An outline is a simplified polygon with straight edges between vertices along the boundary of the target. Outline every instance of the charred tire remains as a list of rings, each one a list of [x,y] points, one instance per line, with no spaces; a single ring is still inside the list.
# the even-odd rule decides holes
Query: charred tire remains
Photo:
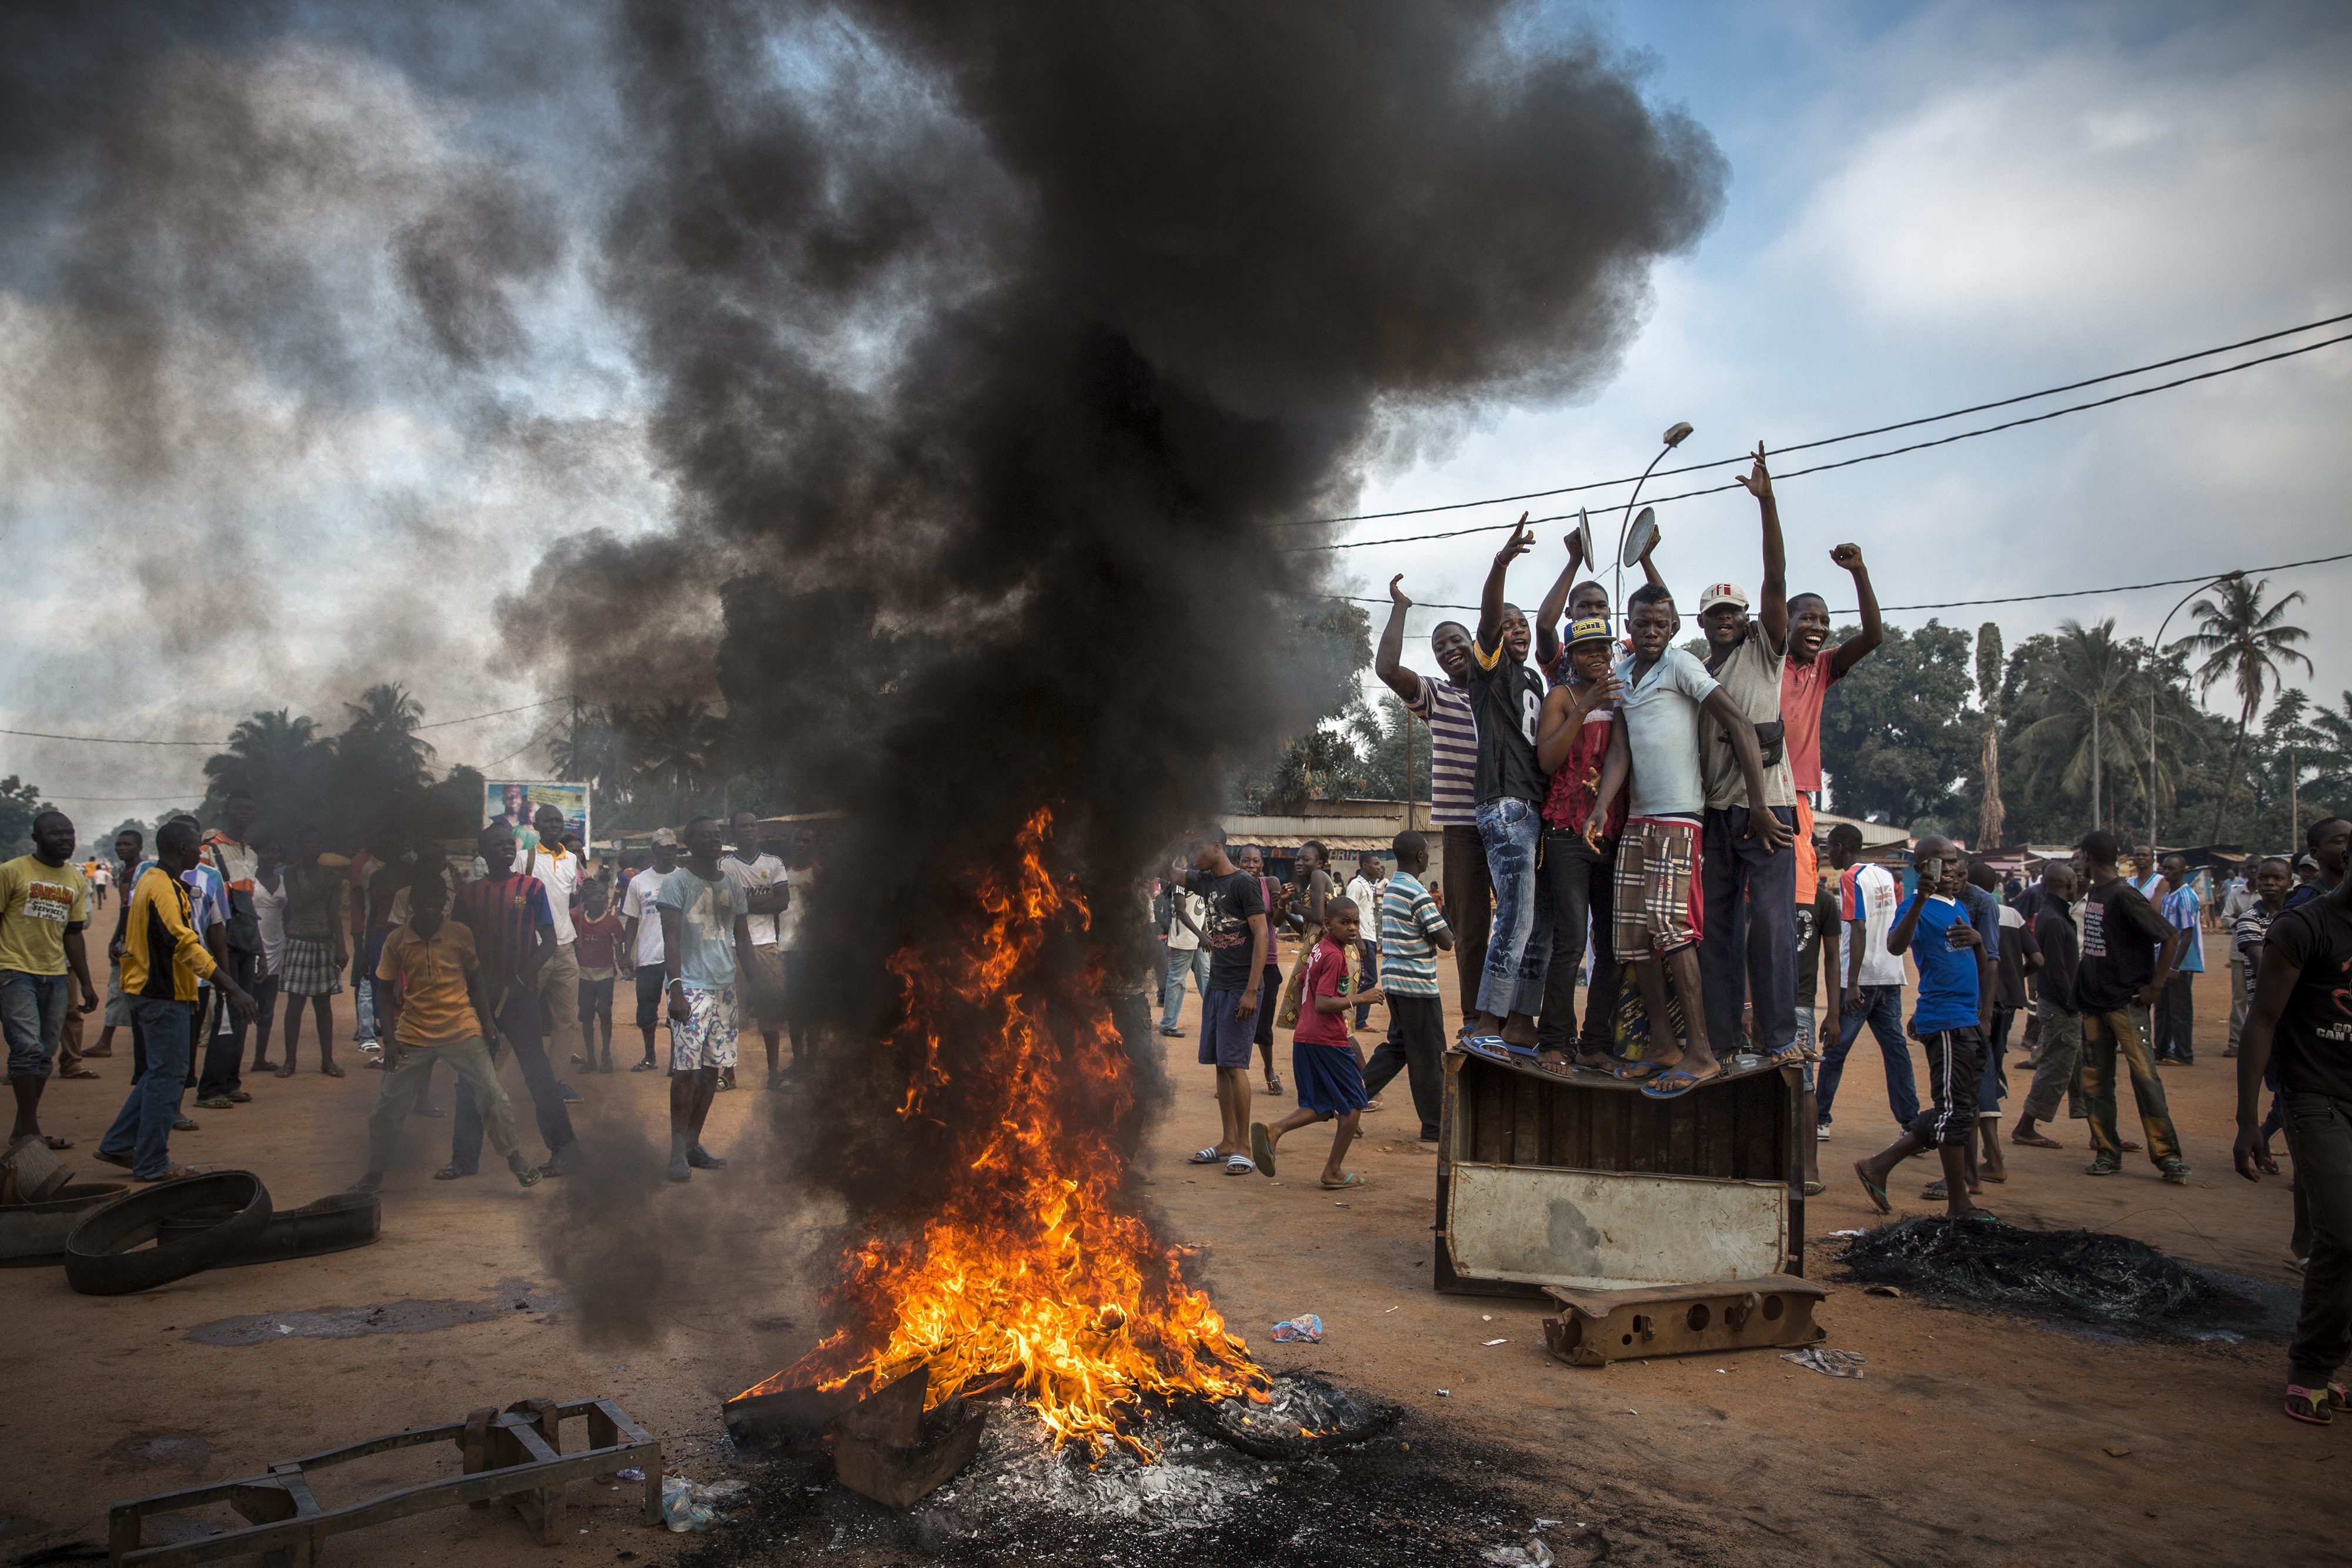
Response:
[[[252,1172],[223,1172],[173,1181],[126,1195],[89,1215],[76,1226],[67,1240],[65,1270],[68,1282],[78,1292],[98,1296],[131,1293],[169,1283],[218,1264],[258,1240],[269,1224],[273,1210],[267,1188]],[[168,1222],[225,1212],[227,1218],[167,1232]]]

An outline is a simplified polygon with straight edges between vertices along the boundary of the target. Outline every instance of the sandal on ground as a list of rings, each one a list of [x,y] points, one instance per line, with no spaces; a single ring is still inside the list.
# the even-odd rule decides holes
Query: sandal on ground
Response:
[[[128,1170],[133,1168],[134,1159],[130,1155],[110,1154],[101,1149],[94,1153],[92,1157],[100,1162]]]
[[[1679,1066],[1664,1070],[1638,1091],[1645,1097],[1661,1101],[1679,1098],[1704,1083],[1721,1075],[1722,1070],[1719,1063],[1714,1071],[1702,1074]]]
[[[2256,1163],[2264,1175],[2276,1176],[2281,1174],[2280,1167],[2274,1156],[2265,1153],[2257,1157]]]
[[[2169,1184],[2186,1186],[2192,1172],[2180,1158],[2175,1157],[2160,1163],[2158,1166],[2161,1179]]]
[[[419,1102],[412,1106],[410,1112],[411,1115],[432,1119],[446,1118],[449,1113],[443,1106]]]
[[[1224,1174],[1231,1176],[1253,1174],[1255,1169],[1255,1162],[1248,1156],[1237,1153],[1225,1160]]]
[[[214,1096],[200,1100],[195,1103],[196,1108],[202,1109],[225,1111],[234,1108],[234,1103],[225,1096]]]
[[[654,1071],[659,1070],[657,1062],[648,1061],[641,1061],[632,1065],[630,1071],[634,1072]]]
[[[1211,1165],[1222,1163],[1227,1156],[1213,1146],[1204,1148],[1189,1156],[1188,1163],[1194,1165]]]
[[[60,1079],[81,1080],[94,1080],[101,1077],[97,1071],[79,1066],[60,1071],[58,1075]]]
[[[1665,1070],[1654,1061],[1645,1060],[1636,1061],[1614,1060],[1608,1066],[1600,1070],[1622,1082],[1639,1083],[1656,1077]]]
[[[1922,1192],[1923,1199],[1934,1201],[1948,1201],[1948,1187],[1945,1180],[1939,1178],[1926,1185]],[[1975,1196],[1979,1189],[1976,1187],[1969,1187],[1971,1196]]]
[[[296,1069],[290,1061],[275,1068],[275,1076],[280,1079],[291,1079],[295,1074]]]
[[[232,1103],[238,1104],[248,1103],[252,1102],[253,1096],[247,1092],[239,1089],[231,1091],[226,1097]]]
[[[1261,1173],[1270,1178],[1276,1175],[1276,1146],[1266,1124],[1258,1122],[1251,1126],[1251,1146],[1255,1166]]]
[[[346,1071],[337,1062],[328,1061],[321,1064],[319,1070],[320,1074],[331,1078],[340,1079],[346,1076]]]
[[[1381,1108],[1381,1101],[1376,1097],[1367,1101],[1360,1109],[1365,1113],[1377,1112]]]
[[[1980,1170],[1980,1181],[2005,1185],[2007,1179],[2005,1172],[1998,1172],[1988,1170]]]
[[[1792,1065],[1800,1063],[1806,1060],[1805,1048],[1799,1043],[1793,1041],[1778,1048],[1769,1054],[1770,1062],[1775,1065]]]
[[[2096,1159],[2089,1166],[2085,1167],[2084,1172],[2086,1176],[2111,1176],[2120,1173],[2121,1167],[2119,1164],[2102,1157]]]
[[[1326,1180],[1319,1184],[1324,1190],[1342,1190],[1367,1185],[1359,1174],[1352,1172],[1345,1172],[1341,1180],[1335,1182]]]
[[[2012,1131],[2008,1141],[2020,1146],[2047,1149],[2058,1149],[2063,1146],[2058,1141],[2038,1134],[2020,1135]]]
[[[1873,1180],[1866,1173],[1864,1161],[1857,1160],[1853,1168],[1857,1178],[1864,1187],[1867,1195],[1877,1211],[1882,1214],[1891,1214],[1892,1210],[1885,1187]]]
[[[198,1168],[173,1164],[170,1166],[161,1174],[151,1176],[139,1176],[134,1175],[134,1180],[143,1183],[155,1184],[191,1177],[203,1174]]]
[[[1824,1184],[1817,1179],[1802,1183],[1803,1197],[1811,1197],[1820,1196],[1824,1189]]]
[[[2291,1418],[2311,1425],[2328,1425],[2332,1423],[2334,1408],[2328,1389],[2315,1389],[2289,1384],[2286,1388],[2283,1409]]]
[[[1278,1074],[1268,1074],[1265,1092],[1271,1095],[1280,1095],[1286,1092],[1284,1082]]]
[[[475,1175],[474,1171],[463,1168],[454,1164],[445,1166],[434,1173],[433,1180],[446,1181],[458,1179]]]
[[[182,1116],[174,1121],[173,1128],[173,1132],[191,1133],[200,1130],[200,1124],[192,1118]]]
[[[2138,1142],[2126,1139],[2119,1139],[2119,1145],[2120,1152],[2126,1154],[2141,1152],[2141,1145]]]

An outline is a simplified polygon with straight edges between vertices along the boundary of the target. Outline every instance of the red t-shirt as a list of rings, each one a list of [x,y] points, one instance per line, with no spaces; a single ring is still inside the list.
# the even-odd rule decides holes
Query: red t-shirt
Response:
[[[1793,657],[1784,661],[1781,685],[1781,716],[1785,727],[1784,744],[1794,789],[1817,792],[1822,789],[1821,753],[1821,716],[1825,698],[1836,677],[1833,671],[1834,645],[1824,646],[1811,664],[1800,664]]]
[[[1295,1042],[1352,1049],[1347,1011],[1326,1013],[1317,1011],[1313,999],[1318,996],[1346,996],[1351,990],[1348,956],[1328,936],[1319,940],[1311,957],[1303,992],[1300,1017],[1294,1033]]]
[[[1589,818],[1617,715],[1606,707],[1585,716],[1570,756],[1551,776],[1542,810],[1542,818],[1549,826],[1581,833]],[[1613,839],[1621,832],[1625,821],[1630,790],[1622,789],[1603,820],[1602,837]]]
[[[574,919],[575,959],[582,968],[609,968],[614,967],[617,940],[623,930],[622,919],[609,909],[602,917],[592,920],[583,915]]]

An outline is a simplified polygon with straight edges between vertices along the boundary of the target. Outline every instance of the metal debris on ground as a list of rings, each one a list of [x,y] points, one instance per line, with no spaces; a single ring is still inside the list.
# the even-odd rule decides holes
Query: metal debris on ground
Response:
[[[1835,1377],[1861,1378],[1865,1375],[1862,1369],[1865,1358],[1861,1353],[1814,1346],[1784,1354],[1782,1359],[1811,1370]]]
[[[1547,1545],[1538,1538],[1532,1537],[1523,1545],[1505,1545],[1489,1548],[1482,1553],[1483,1560],[1496,1568],[1554,1568],[1557,1560]]]
[[[2240,1321],[2255,1308],[2244,1297],[2143,1242],[2117,1235],[2086,1230],[2033,1231],[1997,1220],[1959,1220],[1939,1216],[1910,1218],[1866,1232],[1845,1246],[1840,1259],[1856,1281],[1900,1287],[1919,1293],[2146,1333],[2178,1333],[2187,1323]]]
[[[1397,1413],[1391,1407],[1367,1406],[1344,1390],[1312,1374],[1286,1374],[1274,1378],[1265,1402],[1235,1397],[1211,1403],[1187,1402],[1179,1408],[1196,1431],[1229,1443],[1244,1453],[1265,1459],[1302,1459],[1379,1435],[1392,1426]]]

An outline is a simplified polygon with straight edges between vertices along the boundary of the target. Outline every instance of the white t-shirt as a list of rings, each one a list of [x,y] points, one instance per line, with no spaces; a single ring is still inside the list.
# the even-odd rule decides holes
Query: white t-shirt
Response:
[[[558,946],[570,946],[574,943],[574,933],[570,904],[583,875],[580,858],[560,849],[536,846],[522,857],[521,874],[535,876],[544,884],[552,915],[551,923]]]
[[[667,875],[650,865],[630,880],[620,908],[625,921],[633,919],[637,922],[634,960],[637,967],[661,966],[666,959],[662,924],[654,901]]]
[[[1171,919],[1168,945],[1171,951],[1191,953],[1198,948],[1207,917],[1207,903],[1201,895],[1181,892],[1181,908],[1184,915],[1193,923],[1190,929],[1180,921]]]
[[[747,897],[780,884],[788,884],[789,879],[780,857],[764,852],[748,863],[730,854],[720,861],[721,873],[743,890]],[[746,918],[751,944],[755,946],[773,946],[779,943],[778,915],[772,914],[751,913]]]
[[[784,951],[798,950],[799,933],[808,899],[817,882],[817,867],[813,863],[794,871],[787,868],[780,879],[793,889],[787,909],[775,917],[778,946]]]
[[[1369,938],[1377,942],[1385,882],[1375,883],[1360,874],[1351,878],[1347,886],[1345,895],[1357,905],[1360,922],[1360,930]]]
[[[256,874],[252,894],[259,931],[264,946],[262,974],[266,977],[279,973],[285,936],[283,910],[285,902],[282,868],[276,878],[267,882]]]
[[[1887,937],[1900,901],[1900,884],[1890,872],[1871,862],[1858,862],[1841,874],[1841,917],[1850,926],[1857,921],[1864,925],[1859,981],[1862,986],[1901,986],[1906,978],[1903,960],[1887,952]]]

